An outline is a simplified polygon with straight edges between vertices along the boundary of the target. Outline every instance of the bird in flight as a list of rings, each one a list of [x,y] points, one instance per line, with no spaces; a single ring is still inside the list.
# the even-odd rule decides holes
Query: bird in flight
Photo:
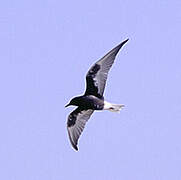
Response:
[[[70,141],[73,147],[77,152],[78,150],[78,146],[77,148],[78,140],[84,128],[86,123],[94,111],[95,110],[108,110],[114,112],[118,112],[125,106],[121,104],[119,105],[110,103],[104,100],[104,96],[103,95],[105,87],[108,74],[108,73],[114,62],[115,58],[121,47],[129,40],[127,39],[124,41],[114,48],[92,66],[87,73],[86,78],[86,90],[84,94],[84,95],[73,98],[65,107],[67,107],[71,105],[77,106],[77,107],[74,111],[69,114],[67,124],[67,128]]]

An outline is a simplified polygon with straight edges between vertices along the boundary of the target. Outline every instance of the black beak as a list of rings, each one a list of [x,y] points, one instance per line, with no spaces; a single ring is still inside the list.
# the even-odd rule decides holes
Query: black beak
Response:
[[[69,106],[70,106],[70,104],[66,104],[68,105],[65,105],[65,108]]]

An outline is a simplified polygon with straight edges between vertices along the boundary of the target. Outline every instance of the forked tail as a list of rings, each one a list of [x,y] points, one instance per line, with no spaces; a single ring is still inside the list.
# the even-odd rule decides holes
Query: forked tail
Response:
[[[113,104],[106,101],[104,101],[104,108],[102,109],[107,110],[108,110],[112,112],[118,112],[125,106],[122,104]]]
[[[107,110],[110,110],[112,112],[119,112],[124,106],[125,108],[125,106],[121,104],[117,105],[119,104],[111,104],[111,107]]]

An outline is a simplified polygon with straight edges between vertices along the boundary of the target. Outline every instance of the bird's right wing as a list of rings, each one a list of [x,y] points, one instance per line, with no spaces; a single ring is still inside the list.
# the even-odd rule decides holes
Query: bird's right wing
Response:
[[[86,76],[86,83],[87,85],[85,95],[92,95],[96,96],[100,98],[104,96],[103,95],[107,78],[108,74],[108,73],[114,62],[115,58],[117,54],[121,48],[128,40],[128,39],[121,43],[109,52],[102,58],[93,65],[88,72]]]
[[[84,128],[86,123],[92,114],[93,112],[94,111],[90,109],[86,110],[82,110],[82,109],[78,107],[78,108],[73,111],[73,113],[72,111],[68,117],[67,126],[68,133],[70,141],[72,145],[75,150],[78,150],[77,143],[78,145],[78,140]]]

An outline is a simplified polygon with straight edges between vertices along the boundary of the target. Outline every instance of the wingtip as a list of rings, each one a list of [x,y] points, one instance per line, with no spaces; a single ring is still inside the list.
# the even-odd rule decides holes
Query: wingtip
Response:
[[[121,43],[122,44],[124,44],[130,39],[128,38]]]
[[[123,41],[117,46],[112,50],[117,50],[117,53],[129,39],[128,37],[127,39]]]
[[[74,150],[78,151],[78,148],[76,144],[75,144],[71,141],[72,146]]]
[[[78,151],[78,147],[75,145],[73,145],[74,150]]]
[[[130,39],[128,37],[127,39],[121,42],[115,49],[118,48],[118,50],[122,48],[125,43]]]

